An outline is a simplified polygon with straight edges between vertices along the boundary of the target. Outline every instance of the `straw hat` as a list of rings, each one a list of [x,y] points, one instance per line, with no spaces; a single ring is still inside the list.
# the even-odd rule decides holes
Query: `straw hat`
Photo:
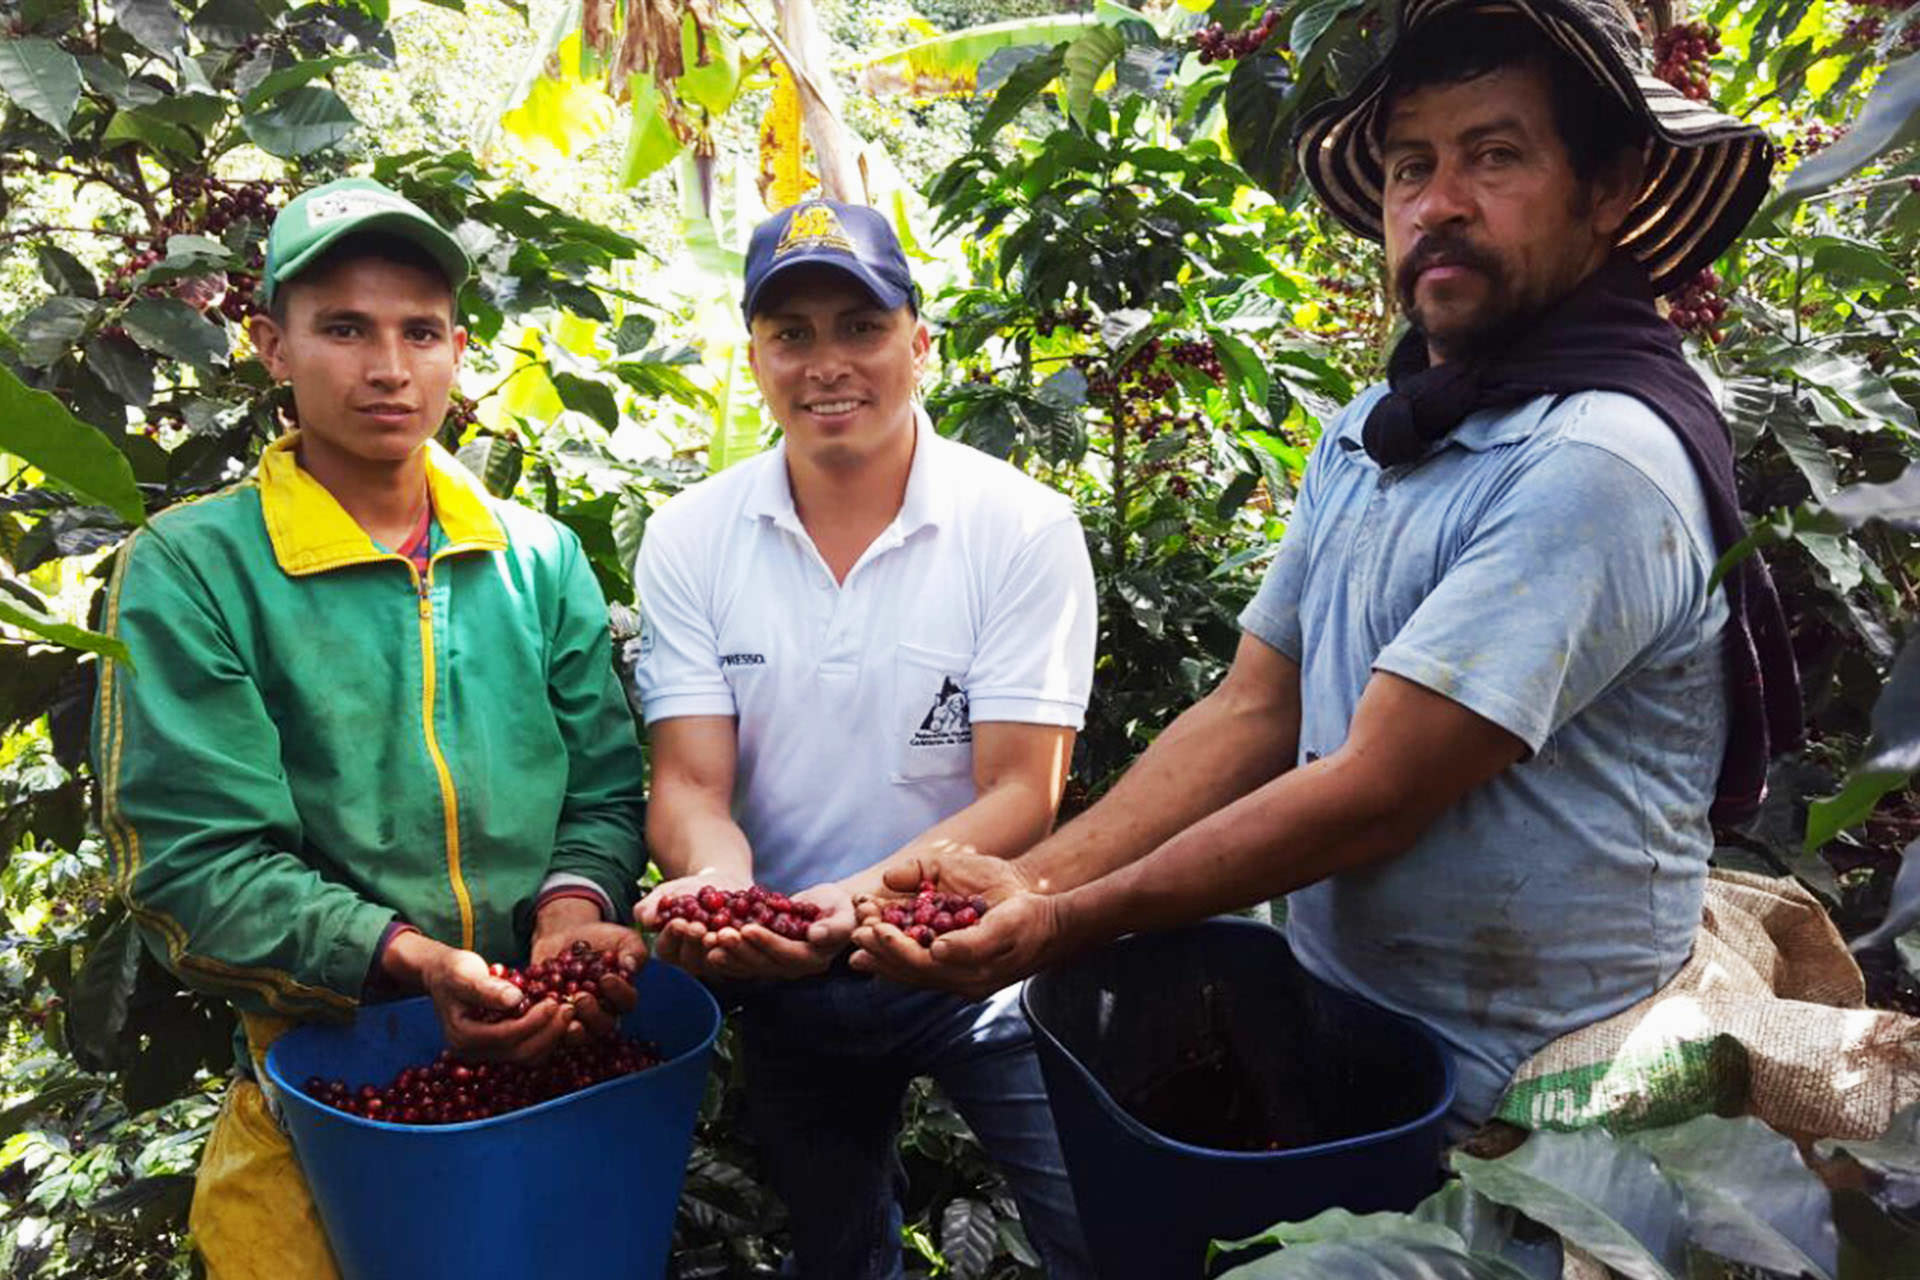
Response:
[[[1649,134],[1645,187],[1622,227],[1619,245],[1646,266],[1657,294],[1674,290],[1726,250],[1765,198],[1774,149],[1762,131],[1688,97],[1645,70],[1645,55],[1633,17],[1610,0],[1407,0],[1396,40],[1422,26],[1463,13],[1512,15],[1529,20],[1639,116]],[[1293,141],[1299,166],[1321,200],[1345,226],[1368,239],[1383,240],[1381,201],[1384,170],[1377,119],[1391,57],[1372,68],[1352,93],[1317,107],[1303,119]]]

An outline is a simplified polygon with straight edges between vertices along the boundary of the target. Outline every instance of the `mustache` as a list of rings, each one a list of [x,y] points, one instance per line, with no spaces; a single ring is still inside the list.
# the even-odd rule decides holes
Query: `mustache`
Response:
[[[1503,275],[1499,260],[1461,235],[1444,232],[1424,234],[1403,257],[1395,270],[1395,290],[1404,307],[1411,309],[1413,290],[1419,274],[1428,268],[1439,265],[1457,265],[1476,270],[1496,281]]]

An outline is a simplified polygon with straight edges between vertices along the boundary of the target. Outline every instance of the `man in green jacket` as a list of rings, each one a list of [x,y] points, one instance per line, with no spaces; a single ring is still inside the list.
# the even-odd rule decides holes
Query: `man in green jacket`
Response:
[[[252,340],[271,375],[291,384],[299,428],[267,448],[254,477],[157,517],[122,550],[110,587],[106,623],[134,660],[103,668],[93,742],[104,819],[120,891],[154,952],[190,986],[228,999],[241,1014],[250,1052],[202,1157],[191,1224],[212,1276],[331,1276],[334,1267],[289,1146],[255,1077],[267,1044],[294,1021],[349,1018],[364,1000],[423,992],[432,997],[450,1046],[479,1058],[533,1059],[571,1035],[607,1028],[634,991],[618,979],[578,1007],[539,1005],[521,1018],[491,1023],[479,1015],[516,1004],[518,989],[488,974],[488,962],[544,958],[580,939],[619,952],[629,973],[645,953],[624,919],[642,866],[640,755],[632,719],[612,670],[605,603],[574,535],[544,516],[495,499],[434,441],[465,342],[453,300],[470,267],[457,242],[415,206],[375,182],[350,178],[306,192],[278,215],[267,242],[267,314],[252,321]]]

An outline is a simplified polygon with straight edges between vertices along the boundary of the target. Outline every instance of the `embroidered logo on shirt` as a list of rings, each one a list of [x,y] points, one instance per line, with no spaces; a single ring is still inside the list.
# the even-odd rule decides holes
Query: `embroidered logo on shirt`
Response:
[[[943,684],[927,714],[910,740],[910,747],[925,747],[971,743],[969,703],[966,691],[955,683],[951,677],[943,677]]]
[[[722,668],[750,666],[764,666],[766,662],[765,655],[757,653],[734,653],[721,655],[719,661]]]

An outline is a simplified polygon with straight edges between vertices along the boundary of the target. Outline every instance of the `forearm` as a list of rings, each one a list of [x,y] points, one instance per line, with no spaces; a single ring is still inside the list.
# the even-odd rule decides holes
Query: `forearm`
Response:
[[[1344,750],[1286,773],[1167,838],[1141,859],[1060,895],[1056,900],[1063,931],[1075,950],[1125,933],[1164,929],[1275,898],[1335,874],[1358,870],[1409,849],[1452,797],[1440,801],[1412,786],[1393,787],[1390,777],[1354,752]]]
[[[670,791],[657,792],[648,810],[646,829],[650,854],[666,879],[705,875],[748,882],[753,876],[752,851],[745,835],[725,806],[704,795],[676,795]]]
[[[1073,890],[1147,856],[1169,839],[1291,768],[1296,751],[1297,717],[1278,716],[1270,703],[1250,699],[1222,686],[1182,714],[1151,745],[1099,803],[1018,859],[1015,864],[1038,892]]]

